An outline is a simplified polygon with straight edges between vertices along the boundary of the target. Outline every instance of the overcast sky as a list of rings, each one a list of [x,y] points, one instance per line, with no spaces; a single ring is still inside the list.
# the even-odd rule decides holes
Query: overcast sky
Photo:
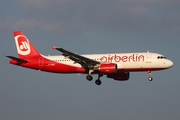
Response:
[[[1,77],[0,82],[0,119],[3,120],[92,120],[131,120],[176,120],[180,119],[180,93],[179,66],[180,57],[179,53],[180,39],[180,0],[86,0],[7,0],[0,3],[0,36],[1,40],[0,49],[1,53],[0,72]],[[164,55],[174,62],[174,66],[170,69],[163,71],[151,72],[154,79],[151,83],[147,79],[148,76],[146,72],[135,73],[131,73],[130,80],[125,82],[120,82],[109,79],[105,76],[101,78],[102,82],[101,86],[95,85],[94,81],[88,82],[85,75],[80,75],[74,74],[70,75],[46,73],[23,68],[15,66],[9,64],[9,59],[4,57],[4,55],[10,55],[17,56],[17,53],[13,36],[13,31],[23,31],[23,32],[40,52],[45,55],[61,55],[60,52],[51,50],[51,45],[62,47],[70,51],[81,54],[94,53],[110,53],[133,52],[143,52],[148,50],[152,52],[156,52]],[[93,75],[95,80],[98,75]]]

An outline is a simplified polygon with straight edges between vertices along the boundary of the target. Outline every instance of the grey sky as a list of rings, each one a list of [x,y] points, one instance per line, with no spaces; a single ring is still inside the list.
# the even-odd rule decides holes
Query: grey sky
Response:
[[[89,1],[85,0],[19,0],[7,1],[0,3],[0,31],[1,41],[0,48],[1,54],[0,71],[1,75],[0,86],[0,120],[50,120],[48,119],[57,120],[61,119],[66,120],[72,119],[77,120],[90,120],[94,119],[99,120],[120,119],[127,120],[131,119],[136,120],[167,120],[180,119],[180,100],[179,87],[180,83],[178,73],[180,67],[178,63],[180,60],[179,52],[180,38],[180,0],[117,0],[93,0]],[[5,58],[4,55],[17,55],[13,34],[14,30],[21,30],[31,41],[38,50],[43,54],[47,55],[49,54],[54,55],[61,54],[57,51],[51,51],[51,45],[62,47],[76,53],[82,54],[93,53],[133,52],[147,51],[147,50],[163,54],[174,62],[174,67],[168,70],[151,73],[154,79],[151,83],[147,79],[147,73],[131,73],[130,81],[124,82],[119,82],[102,77],[102,86],[95,86],[94,81],[89,82],[85,79],[85,75],[71,75],[55,74],[36,71],[14,66],[9,64],[9,59]],[[97,79],[96,74],[93,79]]]

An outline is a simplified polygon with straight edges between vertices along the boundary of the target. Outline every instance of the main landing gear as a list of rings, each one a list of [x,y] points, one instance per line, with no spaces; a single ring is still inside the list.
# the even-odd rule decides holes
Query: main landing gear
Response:
[[[87,75],[86,78],[88,81],[92,81],[93,78],[92,75]]]
[[[94,70],[89,70],[89,73],[86,77],[86,78],[88,81],[92,81],[93,78],[91,74],[93,71]]]
[[[151,77],[151,71],[148,71],[148,80],[151,81],[154,79]]]
[[[101,85],[102,81],[101,83],[100,77],[104,76],[102,75],[104,74],[98,74],[98,78],[99,79],[95,80],[95,84],[97,85]],[[88,74],[86,77],[86,78],[88,81],[92,81],[93,78],[91,74]]]
[[[101,83],[100,77],[104,76],[102,75],[104,74],[98,74],[98,78],[95,82],[96,85],[101,85],[102,81]]]

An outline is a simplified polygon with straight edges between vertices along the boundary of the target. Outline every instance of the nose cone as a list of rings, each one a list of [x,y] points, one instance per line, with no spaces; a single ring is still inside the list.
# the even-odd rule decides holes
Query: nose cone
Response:
[[[168,60],[167,64],[169,69],[170,68],[173,66],[173,62],[170,60]]]

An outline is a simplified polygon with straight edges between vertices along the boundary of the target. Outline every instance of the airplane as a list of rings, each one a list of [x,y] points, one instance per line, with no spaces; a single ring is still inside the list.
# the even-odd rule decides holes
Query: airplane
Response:
[[[117,81],[125,81],[129,80],[130,76],[130,72],[142,72],[144,71],[148,73],[148,80],[151,81],[154,79],[151,76],[151,72],[154,71],[167,69],[172,67],[173,66],[173,62],[165,57],[166,56],[156,53],[147,52],[129,53],[122,53],[100,54],[92,54],[80,55],[58,47],[52,46],[52,49],[55,50],[59,51],[63,54],[60,56],[47,56],[43,55],[40,53],[38,51],[23,33],[23,32],[19,31],[15,31],[14,34],[15,43],[17,48],[18,56],[20,57],[9,56],[5,56],[11,59],[10,64],[41,71],[49,72],[54,73],[63,73],[67,74],[68,73],[87,74],[86,79],[91,82],[93,78],[92,75],[97,73],[98,77],[96,81],[95,79],[95,84],[100,85],[102,83],[100,79],[103,75],[106,75],[108,79],[109,78],[113,79]]]

